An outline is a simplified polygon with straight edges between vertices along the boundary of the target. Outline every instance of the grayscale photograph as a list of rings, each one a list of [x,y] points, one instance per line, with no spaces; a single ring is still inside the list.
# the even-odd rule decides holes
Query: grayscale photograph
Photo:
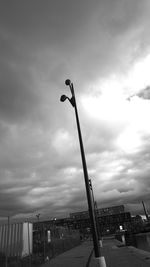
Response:
[[[150,267],[150,118],[150,0],[145,0],[0,0],[0,267]]]

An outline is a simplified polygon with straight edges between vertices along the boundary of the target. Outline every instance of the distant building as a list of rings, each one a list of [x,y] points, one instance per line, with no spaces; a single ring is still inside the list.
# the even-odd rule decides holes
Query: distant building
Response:
[[[127,229],[127,225],[130,225],[131,221],[131,216],[130,212],[126,212],[123,204],[119,206],[115,206],[98,209],[95,210],[96,222],[97,225],[101,234],[105,234],[114,233],[118,230],[121,229]],[[51,229],[55,226],[61,226],[66,227],[70,229],[74,229],[78,230],[82,233],[86,233],[90,231],[91,227],[89,215],[89,211],[82,211],[78,212],[70,213],[70,217],[58,219],[54,221],[53,220],[37,223],[34,224],[34,229],[37,229],[37,225],[39,228],[44,223],[47,228],[47,229]]]
[[[104,216],[116,214],[124,213],[125,211],[124,205],[119,205],[121,206],[115,206],[109,207],[98,209],[96,209],[96,212],[97,216]],[[80,212],[70,213],[70,218],[73,219],[80,219],[89,218],[89,212],[87,211],[84,211]]]
[[[99,230],[101,234],[105,234],[114,233],[121,228],[122,229],[124,229],[126,224],[127,223],[131,222],[131,215],[129,212],[125,212],[124,204],[119,206],[114,206],[95,210],[96,217],[96,221],[99,228]],[[86,228],[90,228],[90,223],[89,212],[87,211],[84,211],[80,212],[70,213],[70,219],[72,220],[73,224],[76,229],[80,229],[82,231]]]

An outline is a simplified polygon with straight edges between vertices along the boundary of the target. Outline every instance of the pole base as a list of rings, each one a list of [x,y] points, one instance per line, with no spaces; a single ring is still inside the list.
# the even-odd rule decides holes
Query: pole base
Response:
[[[98,257],[94,258],[97,263],[96,263],[95,267],[107,267],[106,264],[104,256],[100,256],[102,257]]]

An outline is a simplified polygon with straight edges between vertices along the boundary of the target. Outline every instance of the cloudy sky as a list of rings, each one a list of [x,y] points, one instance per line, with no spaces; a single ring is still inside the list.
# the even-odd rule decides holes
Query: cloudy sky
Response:
[[[68,102],[60,103],[60,96],[64,94],[70,95],[69,89],[64,82],[68,77],[74,84],[87,162],[89,177],[92,181],[95,197],[99,208],[115,205],[125,204],[127,210],[134,214],[142,212],[141,200],[145,201],[147,207],[150,212],[150,125],[149,121],[150,107],[150,72],[150,0],[144,0],[61,0],[15,0],[11,1],[1,0],[0,4],[0,219],[10,216],[15,219],[22,218],[36,218],[36,214],[41,213],[40,218],[64,217],[73,212],[87,209],[87,205],[84,180],[74,110]]]

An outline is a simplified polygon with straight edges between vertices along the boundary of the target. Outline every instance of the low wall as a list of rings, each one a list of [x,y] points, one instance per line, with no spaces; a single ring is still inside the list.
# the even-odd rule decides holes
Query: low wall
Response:
[[[135,234],[130,232],[126,232],[124,233],[119,233],[115,235],[115,238],[123,243],[127,246],[133,246],[139,249],[150,252],[150,232],[144,233]]]
[[[135,235],[136,245],[137,248],[140,249],[150,252],[150,232],[146,232],[148,233],[143,233],[137,234]]]

